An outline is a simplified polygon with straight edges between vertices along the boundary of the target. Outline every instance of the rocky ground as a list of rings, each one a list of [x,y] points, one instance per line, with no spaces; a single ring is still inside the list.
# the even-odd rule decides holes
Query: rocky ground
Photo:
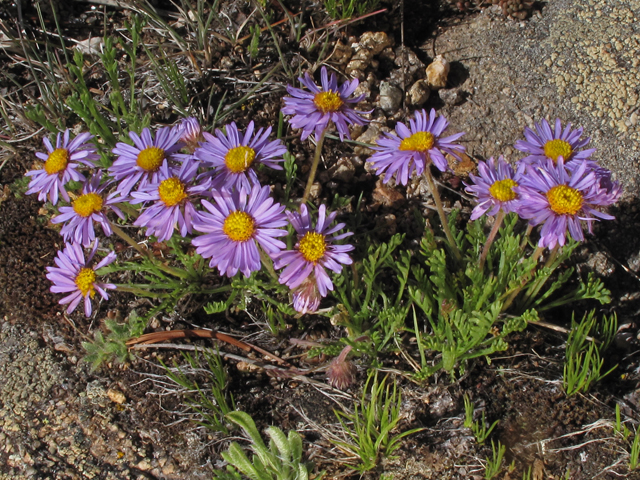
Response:
[[[419,68],[439,54],[452,63],[448,87],[432,94],[425,106],[438,108],[458,131],[466,131],[465,144],[475,158],[503,155],[510,159],[518,158],[512,144],[522,137],[522,129],[541,118],[559,118],[584,127],[598,153],[594,156],[625,185],[625,195],[616,213],[617,219],[586,248],[601,271],[607,271],[625,333],[609,362],[624,362],[624,367],[607,384],[590,396],[566,399],[560,388],[563,336],[531,327],[502,358],[474,370],[455,384],[435,383],[421,390],[402,383],[407,410],[406,425],[417,421],[428,429],[408,439],[398,460],[385,461],[382,471],[396,479],[480,478],[489,447],[478,447],[461,427],[464,412],[461,402],[462,391],[477,391],[490,419],[501,419],[497,435],[521,469],[531,465],[535,480],[567,478],[640,478],[640,474],[627,472],[622,445],[611,437],[612,405],[620,401],[625,417],[638,421],[637,324],[639,283],[633,273],[640,270],[640,229],[636,190],[640,180],[640,75],[640,0],[553,0],[535,5],[532,17],[523,21],[503,17],[497,6],[445,20],[409,46]],[[18,199],[7,193],[0,205],[0,278],[4,292],[0,293],[0,462],[0,479],[29,478],[74,479],[174,478],[179,479],[208,478],[220,464],[217,454],[223,446],[218,438],[190,422],[187,408],[157,367],[157,354],[148,352],[127,366],[110,365],[93,374],[82,360],[83,351],[79,344],[97,325],[78,323],[62,314],[42,274],[60,243],[59,236],[38,220],[38,204],[32,199]],[[262,376],[250,377],[232,367],[233,384],[240,406],[260,417],[263,422],[303,431],[310,456],[325,467],[343,455],[329,447],[316,430],[336,422],[330,411],[340,400],[309,384],[296,384]],[[27,157],[17,154],[0,161],[3,186],[11,184],[31,164]],[[373,104],[393,94],[374,82],[370,100]],[[330,474],[342,479],[349,474],[336,460]],[[404,11],[407,31],[417,31],[411,12]],[[28,252],[23,249],[24,238],[34,239]],[[389,107],[388,117],[396,114],[399,104]],[[262,398],[268,387],[271,398]],[[421,191],[416,184],[408,192]],[[523,478],[506,474],[500,478]]]

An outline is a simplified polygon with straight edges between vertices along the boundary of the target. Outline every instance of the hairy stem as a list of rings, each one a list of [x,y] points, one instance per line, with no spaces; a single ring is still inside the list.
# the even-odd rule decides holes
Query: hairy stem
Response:
[[[313,185],[319,162],[321,155],[323,145],[326,131],[326,127],[320,135],[320,137],[316,139],[316,147],[314,155],[313,161],[304,193],[302,198],[301,205],[306,204],[312,187]]]
[[[262,265],[264,266],[272,278],[276,281],[278,281],[278,276],[273,266],[273,262],[270,256],[260,247],[259,250]]]
[[[156,293],[146,289],[117,284],[116,287],[117,291],[119,291],[131,293],[149,298],[160,298],[166,295],[162,293]]]
[[[531,257],[536,263],[536,264],[530,272],[524,276],[519,287],[514,291],[510,295],[503,305],[502,312],[504,312],[508,309],[515,299],[520,292],[529,281],[535,273],[537,269],[537,259],[538,259],[544,250],[544,247],[537,247],[533,253]]]
[[[523,304],[526,309],[535,298],[538,294],[543,286],[550,277],[546,276],[545,277],[539,278],[535,284],[528,291],[523,299]],[[549,268],[553,263],[557,256],[560,246],[558,243],[552,250],[544,266],[545,268]]]
[[[522,241],[520,245],[520,250],[523,250],[527,244],[530,235],[533,229],[533,226],[529,224],[523,237]]]
[[[504,210],[500,209],[494,221],[494,224],[491,230],[483,249],[479,262],[479,269],[482,270],[492,243],[498,233],[499,229],[502,224],[506,214]]]
[[[188,278],[188,274],[186,271],[174,268],[164,264],[154,257],[153,253],[149,249],[144,249],[131,237],[115,224],[111,223],[112,230],[123,240],[134,248],[142,256],[147,258],[162,271],[176,277],[184,279]]]
[[[424,170],[424,175],[427,181],[436,205],[437,210],[440,217],[443,230],[445,234],[456,259],[459,263],[463,260],[454,238],[450,230],[441,199],[436,187],[433,177],[430,170],[430,165]]]
[[[149,252],[141,247],[135,240],[126,233],[118,226],[115,223],[111,222],[111,227],[113,231],[117,235],[136,250],[140,255],[149,257]]]

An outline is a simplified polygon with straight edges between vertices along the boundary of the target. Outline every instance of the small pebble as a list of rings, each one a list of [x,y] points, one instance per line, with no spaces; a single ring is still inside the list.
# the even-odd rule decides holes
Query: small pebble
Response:
[[[447,84],[448,76],[450,69],[450,64],[443,56],[437,55],[433,62],[426,68],[427,80],[429,87],[434,90],[438,89],[445,88]]]

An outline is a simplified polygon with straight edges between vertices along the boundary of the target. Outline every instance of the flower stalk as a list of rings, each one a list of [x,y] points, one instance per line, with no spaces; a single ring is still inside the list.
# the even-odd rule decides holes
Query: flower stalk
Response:
[[[456,259],[459,263],[463,260],[454,238],[450,230],[441,199],[436,187],[435,182],[431,173],[430,168],[425,168],[424,175],[429,185],[441,222],[443,230],[445,234]]]
[[[529,274],[524,277],[520,285],[516,290],[511,293],[505,302],[502,307],[502,312],[505,312],[511,305],[517,296],[524,287],[529,281],[535,273],[537,266],[537,261],[541,255],[545,248],[538,246],[531,256],[535,263],[534,267]]]
[[[307,182],[301,202],[301,205],[305,205],[308,200],[315,178],[321,155],[326,132],[326,127],[320,135],[316,140],[316,146],[313,161]]]
[[[111,227],[114,233],[135,249],[140,255],[147,258],[155,264],[159,268],[165,272],[173,276],[184,279],[188,278],[188,273],[182,270],[174,268],[164,264],[156,259],[151,251],[147,249],[144,249],[131,237],[118,226],[111,221]]]
[[[142,256],[150,257],[148,250],[144,249],[131,237],[118,226],[115,223],[111,222],[111,227],[114,233],[117,235],[128,244],[132,247]]]
[[[536,280],[526,293],[523,299],[523,304],[526,308],[537,296],[541,289],[549,278],[548,276],[544,276]],[[557,244],[551,251],[544,265],[544,268],[550,268],[556,258],[560,248],[559,244]]]
[[[263,248],[259,248],[259,252],[262,265],[263,265],[273,280],[278,281],[278,276],[273,266],[273,261],[267,252]]]
[[[500,210],[496,217],[492,228],[485,244],[483,248],[479,262],[479,269],[482,270],[488,254],[490,247],[494,240],[502,224],[506,214],[505,210]]]

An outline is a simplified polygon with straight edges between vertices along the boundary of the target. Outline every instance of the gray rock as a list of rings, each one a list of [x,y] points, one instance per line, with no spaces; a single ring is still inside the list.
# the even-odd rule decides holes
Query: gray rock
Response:
[[[387,82],[383,81],[380,84],[380,95],[379,104],[381,109],[387,114],[394,114],[399,110],[403,97],[403,92],[397,87]]]
[[[453,106],[458,105],[464,102],[464,97],[459,89],[440,89],[438,92],[439,97],[445,104],[449,106]]]
[[[355,174],[356,169],[351,157],[341,157],[338,161],[329,171],[330,178],[335,181],[344,182],[348,182],[352,180]]]

